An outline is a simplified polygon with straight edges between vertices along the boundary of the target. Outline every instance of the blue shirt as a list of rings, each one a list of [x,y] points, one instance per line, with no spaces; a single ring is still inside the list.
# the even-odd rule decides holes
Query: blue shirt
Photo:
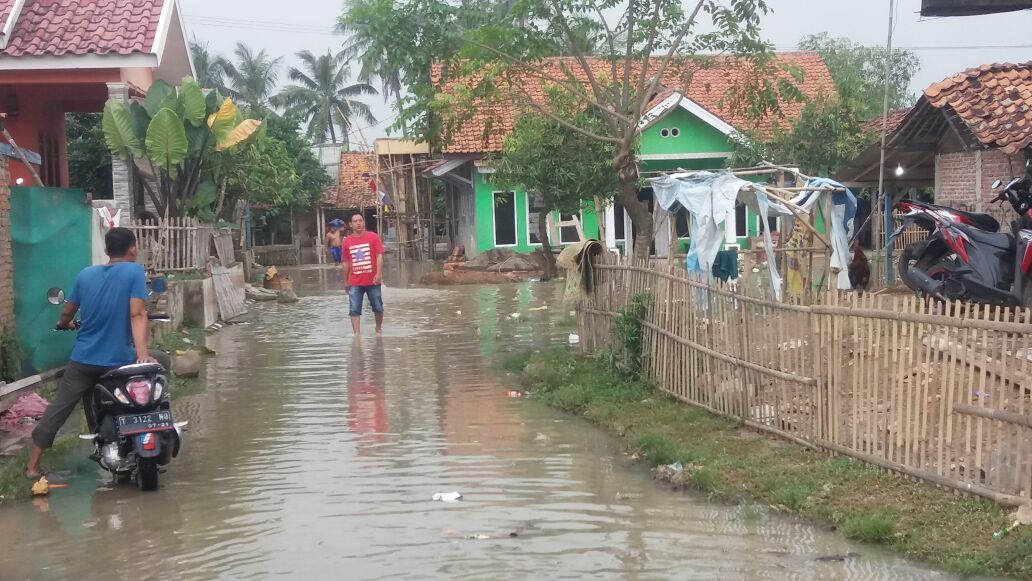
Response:
[[[92,266],[81,271],[76,279],[68,301],[79,306],[81,324],[71,356],[71,360],[83,364],[107,367],[117,367],[135,362],[137,357],[133,344],[130,317],[130,298],[147,300],[146,277],[144,269],[136,262],[119,262],[113,264]]]

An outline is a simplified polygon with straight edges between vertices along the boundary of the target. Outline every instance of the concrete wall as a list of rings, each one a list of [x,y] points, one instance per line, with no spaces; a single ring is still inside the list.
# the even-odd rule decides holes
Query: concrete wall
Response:
[[[11,247],[10,202],[10,189],[8,185],[10,183],[9,162],[6,157],[0,156],[0,333],[14,331],[13,288],[13,263]]]

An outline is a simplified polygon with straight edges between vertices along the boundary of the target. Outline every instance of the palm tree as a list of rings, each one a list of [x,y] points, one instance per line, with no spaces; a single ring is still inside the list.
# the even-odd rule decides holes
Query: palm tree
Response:
[[[347,64],[346,50],[334,55],[329,53],[317,56],[306,50],[296,54],[303,64],[303,70],[293,67],[289,71],[289,78],[297,83],[286,87],[273,99],[274,104],[285,107],[295,112],[307,123],[307,136],[315,143],[326,142],[327,135],[332,143],[338,143],[337,127],[340,127],[340,141],[348,145],[348,132],[352,126],[354,118],[358,117],[368,123],[376,123],[368,104],[352,99],[360,95],[376,95],[378,90],[364,82],[349,84],[350,68]]]
[[[204,88],[217,90],[223,94],[227,94],[226,83],[227,71],[232,69],[232,65],[223,57],[209,52],[207,44],[203,45],[193,40],[190,44],[190,49],[197,82]]]
[[[236,63],[229,63],[224,73],[230,82],[229,93],[235,98],[257,108],[267,105],[277,82],[282,57],[272,59],[264,49],[256,52],[245,44],[238,42],[234,53],[236,57]]]

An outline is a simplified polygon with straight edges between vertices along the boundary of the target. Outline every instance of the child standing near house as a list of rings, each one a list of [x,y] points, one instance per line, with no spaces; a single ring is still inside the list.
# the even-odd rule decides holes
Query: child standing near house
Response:
[[[342,239],[342,232],[340,228],[341,222],[337,220],[329,222],[329,231],[327,232],[325,242],[330,256],[335,264],[340,264],[342,260],[342,251],[341,247]]]

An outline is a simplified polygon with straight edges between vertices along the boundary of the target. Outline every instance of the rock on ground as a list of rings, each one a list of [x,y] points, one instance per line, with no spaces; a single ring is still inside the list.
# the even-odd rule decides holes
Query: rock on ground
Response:
[[[296,294],[292,289],[286,289],[279,292],[277,299],[278,303],[293,303],[299,300]]]
[[[197,377],[200,371],[202,360],[202,356],[200,352],[194,349],[190,349],[175,357],[172,366],[172,370],[175,375],[180,377],[189,378]]]
[[[461,268],[467,270],[486,270],[496,272],[532,271],[543,271],[547,264],[544,256],[541,252],[525,253],[519,253],[503,248],[496,248],[483,253],[461,264]]]

